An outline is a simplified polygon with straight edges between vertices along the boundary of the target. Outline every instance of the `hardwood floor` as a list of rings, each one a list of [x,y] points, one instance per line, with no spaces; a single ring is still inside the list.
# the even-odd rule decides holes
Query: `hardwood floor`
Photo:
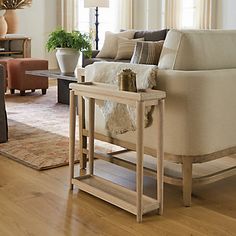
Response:
[[[135,216],[105,202],[89,195],[76,189],[70,192],[68,182],[69,168],[65,167],[39,172],[17,163],[0,155],[0,236],[43,235],[43,236],[78,235],[112,235],[116,236],[133,235],[205,235],[236,235],[236,176],[208,185],[194,188],[193,204],[191,208],[186,208],[182,206],[182,195],[179,187],[165,185],[164,204],[164,216],[159,216],[152,213],[144,216],[142,225],[137,223]],[[134,187],[135,177],[133,172],[109,164],[102,161],[96,161],[96,173],[133,189]],[[152,196],[156,194],[154,188],[155,184],[153,179],[149,178],[145,178],[144,182],[145,186],[144,190],[146,194]]]

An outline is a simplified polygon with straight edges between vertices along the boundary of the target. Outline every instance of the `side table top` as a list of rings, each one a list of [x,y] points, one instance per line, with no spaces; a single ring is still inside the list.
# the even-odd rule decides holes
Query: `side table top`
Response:
[[[108,84],[100,83],[88,82],[84,82],[86,83],[74,83],[69,86],[75,93],[79,93],[83,96],[99,99],[106,100],[106,98],[109,98],[109,100],[117,101],[118,100],[128,104],[128,103],[132,104],[137,101],[143,101],[158,100],[163,99],[166,97],[166,93],[164,91],[149,89],[143,90],[139,92],[135,93],[135,92],[122,91],[118,90],[117,86],[112,85]]]

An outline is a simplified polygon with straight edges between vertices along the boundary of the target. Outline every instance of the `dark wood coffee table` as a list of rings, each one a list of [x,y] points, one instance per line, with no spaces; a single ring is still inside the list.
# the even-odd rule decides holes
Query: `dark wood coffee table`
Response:
[[[26,74],[31,75],[46,77],[51,78],[55,78],[57,79],[58,93],[58,103],[67,104],[69,104],[69,84],[72,83],[76,83],[77,81],[77,79],[74,74],[60,74],[62,73],[58,70],[33,70],[31,71],[26,71]]]

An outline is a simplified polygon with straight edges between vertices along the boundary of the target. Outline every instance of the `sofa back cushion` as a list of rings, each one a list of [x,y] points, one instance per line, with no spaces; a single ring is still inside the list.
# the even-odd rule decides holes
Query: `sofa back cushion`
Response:
[[[137,42],[135,47],[133,55],[131,59],[130,63],[137,64],[147,64],[158,65],[158,63],[161,52],[163,46],[164,40],[163,40],[155,42],[156,41],[143,41]]]
[[[166,29],[162,29],[164,30],[154,30],[142,31],[140,30],[135,32],[134,37],[135,38],[144,38],[145,41],[156,41],[165,40],[168,30]]]
[[[161,69],[188,70],[208,70],[236,68],[236,30],[170,30],[168,33],[165,41],[163,47],[158,66]]]

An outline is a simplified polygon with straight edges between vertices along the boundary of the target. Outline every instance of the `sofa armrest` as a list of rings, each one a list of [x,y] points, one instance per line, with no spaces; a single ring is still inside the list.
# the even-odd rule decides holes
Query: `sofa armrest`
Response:
[[[86,60],[90,58],[88,57],[83,53],[82,54],[82,67],[85,67],[87,65]],[[91,58],[95,58],[99,52],[99,50],[92,50],[92,54]]]
[[[158,79],[158,88],[167,92],[166,107],[166,118],[165,127],[166,135],[165,150],[170,153],[181,155],[202,155],[230,148],[236,146],[236,101],[235,97],[236,91],[236,69],[224,69],[220,70],[190,71],[166,70],[159,70]]]

